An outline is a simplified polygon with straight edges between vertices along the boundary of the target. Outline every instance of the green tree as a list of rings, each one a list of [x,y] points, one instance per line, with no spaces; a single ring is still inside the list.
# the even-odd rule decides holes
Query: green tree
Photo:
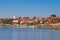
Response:
[[[1,23],[6,24],[12,24],[12,20],[11,19],[7,19],[5,20],[1,20]]]
[[[56,14],[51,14],[50,16],[56,17]]]
[[[25,18],[30,18],[28,17],[22,17]]]

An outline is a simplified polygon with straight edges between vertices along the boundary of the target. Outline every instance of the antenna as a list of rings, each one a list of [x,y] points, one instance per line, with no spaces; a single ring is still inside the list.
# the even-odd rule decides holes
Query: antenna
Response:
[[[15,12],[13,18],[16,19],[17,17],[16,18],[16,14]]]
[[[16,16],[16,13],[14,13],[14,16]]]

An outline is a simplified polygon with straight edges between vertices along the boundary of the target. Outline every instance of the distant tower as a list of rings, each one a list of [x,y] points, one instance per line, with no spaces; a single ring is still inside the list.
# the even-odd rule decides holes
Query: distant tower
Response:
[[[13,19],[16,19],[18,17],[14,16],[13,15]]]

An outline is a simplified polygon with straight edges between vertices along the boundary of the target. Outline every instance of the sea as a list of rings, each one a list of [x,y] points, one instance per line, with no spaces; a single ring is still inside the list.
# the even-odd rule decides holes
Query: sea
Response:
[[[32,28],[0,28],[0,40],[60,40],[60,30],[56,30],[44,29]]]

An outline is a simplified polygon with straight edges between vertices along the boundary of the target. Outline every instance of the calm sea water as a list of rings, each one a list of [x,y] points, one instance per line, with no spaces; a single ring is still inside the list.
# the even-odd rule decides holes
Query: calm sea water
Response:
[[[43,29],[28,29],[24,28],[26,29],[17,28],[13,29],[15,28],[0,28],[0,40],[60,40],[60,30],[55,30]]]

